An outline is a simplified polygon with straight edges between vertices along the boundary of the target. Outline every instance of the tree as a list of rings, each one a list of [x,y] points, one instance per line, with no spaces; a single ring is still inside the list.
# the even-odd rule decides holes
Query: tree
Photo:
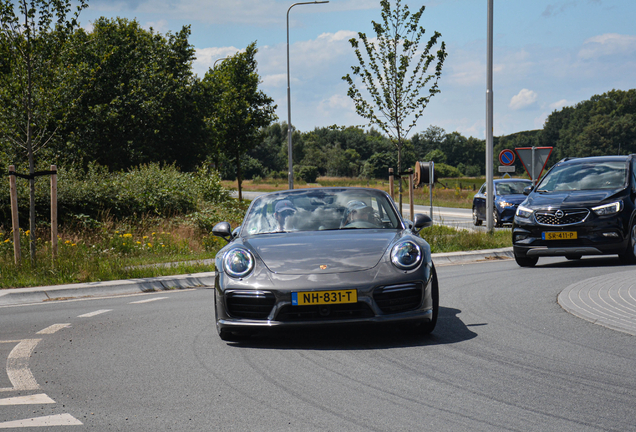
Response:
[[[240,52],[222,62],[216,67],[208,71],[203,80],[203,84],[213,96],[216,103],[208,119],[211,128],[214,132],[219,148],[223,150],[226,155],[232,158],[236,166],[236,172],[238,184],[238,198],[242,201],[242,186],[243,174],[241,166],[241,156],[256,147],[263,140],[265,127],[269,126],[276,118],[274,101],[258,89],[260,78],[257,72],[257,64],[255,57],[257,50],[255,42],[248,46],[244,52]]]
[[[207,150],[205,125],[200,111],[201,89],[190,67],[194,58],[194,47],[187,41],[191,31],[186,25],[178,33],[162,35],[142,28],[137,21],[120,18],[110,19],[101,17],[94,22],[92,31],[88,33],[80,28],[72,37],[65,58],[70,70],[63,85],[71,111],[61,133],[63,139],[56,143],[56,158],[85,166],[93,160],[113,171],[153,162],[172,163],[185,170],[191,170],[204,158]]]
[[[407,5],[402,6],[401,0],[396,0],[394,11],[388,0],[381,1],[383,23],[372,22],[377,42],[373,42],[362,32],[358,32],[358,37],[349,40],[357,55],[359,66],[352,66],[353,75],[358,77],[369,96],[369,100],[365,99],[353,78],[348,74],[342,78],[349,84],[348,94],[355,104],[357,113],[369,121],[370,125],[376,125],[392,139],[397,149],[397,170],[400,174],[402,167],[402,146],[411,129],[415,126],[431,98],[439,92],[438,81],[441,76],[443,63],[447,55],[443,40],[437,52],[432,52],[442,34],[435,32],[424,48],[420,51],[420,43],[426,30],[418,24],[426,7],[422,6],[416,13],[411,14]],[[402,189],[400,181],[400,194],[399,199],[400,211],[402,204]],[[434,72],[428,75],[428,69],[434,64]],[[364,50],[360,46],[361,40]]]
[[[69,37],[78,26],[78,18],[80,11],[88,6],[87,0],[78,0],[74,13],[68,17],[72,9],[72,0],[0,0],[0,21],[1,27],[0,42],[2,58],[0,81],[0,102],[2,106],[0,113],[0,132],[3,138],[11,142],[15,148],[25,150],[28,161],[30,180],[30,254],[32,263],[35,264],[36,241],[35,226],[35,153],[49,143],[56,132],[55,113],[61,111],[57,82],[62,72],[60,57],[65,48]],[[13,3],[18,5],[17,14]]]

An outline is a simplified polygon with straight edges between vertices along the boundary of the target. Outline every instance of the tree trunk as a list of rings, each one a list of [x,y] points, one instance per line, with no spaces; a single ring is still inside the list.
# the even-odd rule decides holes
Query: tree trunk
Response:
[[[32,93],[33,89],[32,74],[32,68],[30,31],[28,17],[25,15],[25,26],[28,40],[26,50],[27,82],[27,92],[26,109],[27,113],[26,138],[26,143],[29,165],[29,173],[32,177],[29,179],[30,189],[30,209],[29,213],[30,219],[29,227],[30,233],[30,256],[32,265],[36,266],[36,244],[35,221],[35,179],[33,175],[35,172],[35,166],[32,137],[32,126],[33,110]]]
[[[239,152],[238,147],[237,145],[236,160],[237,175],[238,191],[238,199],[240,203],[242,200],[242,176],[240,158],[240,150]]]

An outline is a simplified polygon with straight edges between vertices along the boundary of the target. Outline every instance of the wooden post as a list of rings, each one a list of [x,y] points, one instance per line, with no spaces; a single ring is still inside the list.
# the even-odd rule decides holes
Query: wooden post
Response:
[[[19,265],[21,262],[20,235],[19,228],[18,203],[17,196],[17,191],[16,178],[14,175],[10,175],[10,199],[11,203],[12,223],[13,232],[14,250],[14,256],[15,264]],[[8,167],[10,172],[15,172],[15,167],[16,166],[12,165]]]
[[[414,221],[414,198],[413,177],[413,173],[412,170],[409,174],[409,193],[410,211],[410,215],[411,221],[415,222]]]
[[[51,242],[52,258],[54,262],[57,258],[58,250],[58,237],[57,214],[57,174],[55,173],[51,175]],[[50,171],[55,172],[57,171],[56,165],[51,165]]]
[[[393,200],[394,198],[394,181],[393,168],[389,168],[389,183],[390,195]]]

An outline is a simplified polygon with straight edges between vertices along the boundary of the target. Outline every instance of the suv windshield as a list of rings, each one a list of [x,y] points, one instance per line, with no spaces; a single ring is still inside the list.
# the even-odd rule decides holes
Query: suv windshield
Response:
[[[582,190],[616,189],[623,188],[626,182],[628,170],[626,162],[614,161],[598,162],[574,163],[559,165],[554,168],[545,176],[537,187],[537,192],[577,191]]]

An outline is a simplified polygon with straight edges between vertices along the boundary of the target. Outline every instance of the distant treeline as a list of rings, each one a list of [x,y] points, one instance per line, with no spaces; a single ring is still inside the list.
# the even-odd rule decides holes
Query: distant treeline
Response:
[[[537,146],[549,146],[554,148],[548,166],[565,157],[583,157],[587,156],[636,153],[636,89],[627,91],[615,90],[554,112],[548,116],[543,129],[522,132],[494,138],[494,169],[499,165],[498,157],[500,150]],[[366,131],[357,127],[342,127],[332,126],[305,132],[293,131],[293,155],[296,176],[345,176],[369,178],[388,178],[388,169],[397,165],[397,152],[390,140],[375,130]],[[416,161],[434,161],[439,177],[477,176],[485,175],[485,140],[464,136],[457,132],[447,132],[437,126],[431,126],[425,131],[412,135],[403,148],[403,167],[413,167]],[[287,178],[288,151],[286,123],[275,123],[265,129],[262,143],[246,155],[244,161],[246,179],[257,177],[273,177]],[[232,179],[234,175],[231,164],[221,163],[219,167],[223,178]],[[525,172],[519,160],[515,162],[518,174]]]

